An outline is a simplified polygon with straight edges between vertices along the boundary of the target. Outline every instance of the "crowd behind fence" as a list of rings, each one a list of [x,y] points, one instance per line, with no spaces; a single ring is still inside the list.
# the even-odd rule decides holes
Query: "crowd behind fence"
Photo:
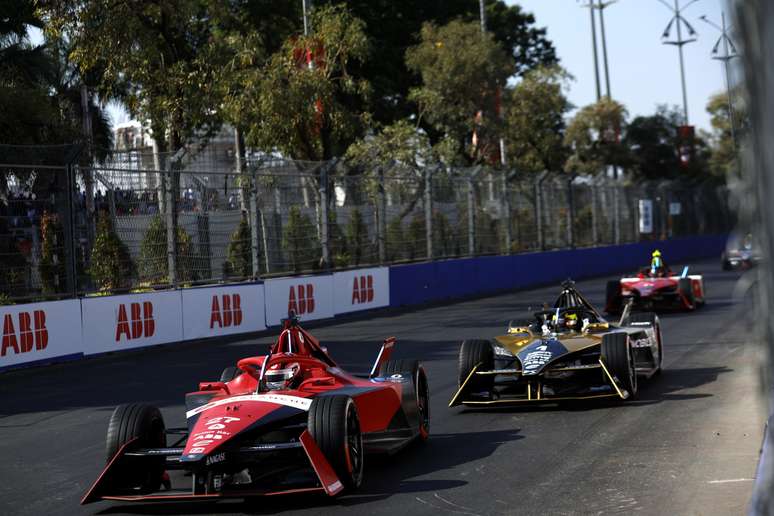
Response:
[[[114,161],[98,167],[73,164],[61,167],[3,165],[5,197],[0,201],[0,294],[5,302],[54,298],[100,292],[124,292],[251,279],[362,266],[605,245],[729,231],[733,225],[726,187],[711,181],[689,183],[673,181],[635,183],[602,175],[591,177],[548,172],[535,176],[478,167],[451,169],[433,165],[418,170],[393,163],[366,169],[341,162],[308,163],[263,156],[245,161],[241,171],[189,168],[171,159],[155,170],[146,160]]]

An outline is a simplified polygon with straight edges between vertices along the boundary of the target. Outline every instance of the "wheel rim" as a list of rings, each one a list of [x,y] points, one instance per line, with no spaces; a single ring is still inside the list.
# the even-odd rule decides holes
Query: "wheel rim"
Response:
[[[353,404],[349,406],[347,413],[346,430],[346,456],[352,478],[357,484],[361,474],[363,462],[363,451],[362,436],[360,429],[359,421]]]

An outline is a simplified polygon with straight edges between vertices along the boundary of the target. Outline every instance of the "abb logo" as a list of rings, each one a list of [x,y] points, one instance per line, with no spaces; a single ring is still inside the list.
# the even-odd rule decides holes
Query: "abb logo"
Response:
[[[293,311],[297,314],[313,313],[315,309],[314,290],[313,284],[308,284],[304,285],[299,285],[295,286],[291,285],[289,291],[288,312]]]
[[[210,329],[214,329],[216,325],[220,328],[235,326],[240,326],[243,319],[243,315],[241,309],[241,299],[239,294],[235,294],[229,295],[221,295],[220,302],[217,294],[212,297]]]
[[[33,340],[35,349],[39,351],[43,350],[47,347],[48,339],[48,332],[46,326],[46,313],[42,310],[34,310],[31,315],[29,312],[18,312],[18,339],[14,324],[14,320],[12,314],[5,314],[3,324],[2,346],[0,349],[0,356],[5,356],[11,347],[16,354],[30,352],[33,348]]]
[[[353,278],[352,305],[356,304],[369,303],[373,301],[374,297],[373,276],[369,274],[364,276],[357,276]]]
[[[146,301],[141,303],[130,303],[128,315],[127,314],[127,307],[124,303],[119,305],[115,338],[116,342],[120,342],[121,338],[125,335],[127,341],[140,338],[147,338],[153,336],[155,332],[155,322],[153,318],[153,306],[152,302]]]

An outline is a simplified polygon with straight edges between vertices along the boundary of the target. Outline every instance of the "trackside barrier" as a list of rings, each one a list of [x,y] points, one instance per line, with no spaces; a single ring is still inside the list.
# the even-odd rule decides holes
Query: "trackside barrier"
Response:
[[[337,272],[333,274],[334,302],[334,311],[336,315],[389,306],[390,302],[390,285],[389,278],[391,270],[387,267],[381,267]]]
[[[648,263],[653,250],[660,248],[668,264],[720,255],[727,240],[727,235],[717,235],[638,243],[615,246],[554,251],[506,256],[481,257],[395,266],[390,267],[390,303],[392,307],[406,306],[492,293],[508,290],[523,289],[558,282],[568,278],[581,279],[626,271],[632,271]]]
[[[26,363],[40,363],[57,359],[61,360],[80,357],[83,353],[82,343],[81,304],[78,299],[7,306],[0,306],[0,320],[2,320],[2,339],[0,347],[0,368]]]
[[[334,317],[333,286],[333,275],[302,276],[287,278],[270,279],[265,282],[266,294],[265,312],[267,326],[273,326],[280,325],[281,319],[286,318],[290,309],[306,321],[330,318]]]
[[[263,285],[249,285],[202,287],[182,290],[182,320],[183,340],[192,340],[211,337],[262,331],[266,329],[264,289]]]

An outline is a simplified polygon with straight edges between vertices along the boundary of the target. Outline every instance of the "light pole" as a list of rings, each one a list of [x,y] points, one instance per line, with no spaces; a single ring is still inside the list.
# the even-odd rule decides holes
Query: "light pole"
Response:
[[[727,93],[728,110],[732,139],[735,147],[737,146],[735,119],[733,108],[729,62],[733,59],[739,56],[736,48],[729,35],[731,28],[726,25],[725,12],[721,12],[721,26],[708,19],[706,15],[700,17],[701,20],[715,28],[721,32],[721,36],[712,48],[713,59],[721,61],[723,63]],[[723,48],[723,53],[719,54],[721,43]]]
[[[680,68],[681,76],[683,102],[684,120],[684,125],[688,126],[688,114],[687,95],[683,49],[686,44],[696,41],[697,32],[695,30],[682,15],[682,12],[698,0],[692,0],[682,7],[680,5],[679,0],[674,0],[674,7],[669,4],[664,0],[658,0],[674,14],[673,18],[670,21],[662,34],[663,43],[666,44],[677,46],[679,51]],[[676,39],[670,41],[673,26],[676,30]],[[683,39],[683,26],[688,30],[688,39]]]
[[[480,22],[482,36],[486,33],[487,29],[486,21],[485,6],[485,0],[479,0]],[[502,166],[505,166],[507,162],[506,163],[505,145],[504,140],[501,136],[499,140],[500,162]],[[499,90],[498,92],[498,98],[497,113],[498,117],[502,118],[502,113],[499,96]]]
[[[307,36],[309,35],[309,26],[308,15],[311,8],[311,0],[302,0],[303,23],[304,31],[304,35]]]
[[[599,10],[600,18],[600,25],[602,42],[603,58],[604,70],[605,74],[606,94],[608,98],[611,98],[610,78],[608,62],[604,16],[604,9],[617,2],[619,0],[611,0],[606,2],[602,0],[598,0],[598,4],[594,8]]]
[[[582,7],[589,9],[590,14],[593,57],[595,82],[596,88],[596,95],[597,101],[601,100],[601,92],[598,59],[597,41],[596,34],[596,25],[594,11],[596,7],[593,0],[588,0],[588,4],[583,4]]]

